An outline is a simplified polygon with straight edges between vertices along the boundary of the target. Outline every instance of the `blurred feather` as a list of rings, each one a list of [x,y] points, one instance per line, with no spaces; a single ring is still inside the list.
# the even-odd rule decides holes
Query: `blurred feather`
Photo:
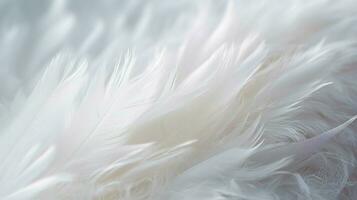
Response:
[[[33,199],[67,199],[178,200],[279,199],[348,200],[356,199],[356,127],[357,101],[356,80],[357,70],[356,45],[357,5],[355,0],[330,1],[326,0],[278,0],[180,1],[138,0],[129,1],[59,0],[47,2],[41,0],[23,1],[0,1],[0,80],[0,198],[8,200]]]

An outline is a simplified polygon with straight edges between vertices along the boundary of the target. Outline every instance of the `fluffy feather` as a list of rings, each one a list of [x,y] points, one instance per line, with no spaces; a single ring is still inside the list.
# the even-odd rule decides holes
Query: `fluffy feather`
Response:
[[[280,0],[181,1],[111,1],[58,0],[51,2],[29,1],[0,1],[0,57],[2,62],[0,69],[1,84],[0,89],[0,198],[5,200],[42,199],[201,200],[226,200],[235,199],[254,200],[287,199],[340,200],[356,199],[356,169],[357,141],[355,120],[357,112],[357,61],[356,52],[357,2],[353,0],[330,1],[326,0]]]

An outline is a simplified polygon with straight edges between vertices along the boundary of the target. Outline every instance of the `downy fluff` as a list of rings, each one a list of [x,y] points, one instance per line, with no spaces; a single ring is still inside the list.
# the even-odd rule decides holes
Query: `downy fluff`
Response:
[[[0,2],[0,100],[0,199],[5,200],[87,200],[91,199],[117,200],[357,200],[357,124],[354,120],[357,113],[357,0],[280,0],[180,1],[138,0],[123,1],[67,0],[45,1],[4,0]]]

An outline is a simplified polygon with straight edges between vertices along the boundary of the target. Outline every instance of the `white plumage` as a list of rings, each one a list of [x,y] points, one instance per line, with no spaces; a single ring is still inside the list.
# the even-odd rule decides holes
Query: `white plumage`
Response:
[[[0,2],[0,80],[0,199],[9,200],[45,199],[56,200],[62,199],[145,200],[351,200],[357,199],[357,126],[355,122],[357,111],[357,1],[353,0],[284,0],[177,1],[141,0],[125,1],[105,0],[7,1]]]

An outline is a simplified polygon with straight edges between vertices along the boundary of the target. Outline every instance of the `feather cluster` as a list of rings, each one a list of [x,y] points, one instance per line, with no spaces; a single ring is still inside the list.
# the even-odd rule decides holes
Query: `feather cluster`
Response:
[[[278,0],[180,1],[138,0],[125,1],[103,0],[9,1],[0,1],[0,100],[0,200],[11,200],[228,200],[357,200],[357,125],[354,121],[357,114],[357,0]]]

